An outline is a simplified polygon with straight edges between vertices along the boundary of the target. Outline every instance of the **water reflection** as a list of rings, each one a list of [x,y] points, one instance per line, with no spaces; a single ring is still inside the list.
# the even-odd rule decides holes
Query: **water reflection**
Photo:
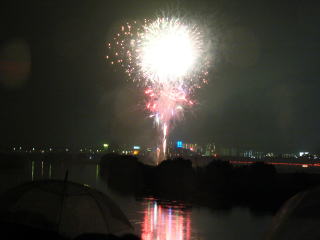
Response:
[[[154,199],[148,199],[144,212],[141,235],[142,240],[168,240],[172,239],[179,240],[190,240],[191,230],[191,220],[190,211],[185,209],[181,205],[175,206],[162,206]]]
[[[42,179],[51,179],[52,171],[51,163],[48,163],[42,160],[41,161],[37,161],[33,160],[32,162],[31,160],[31,179],[32,181]]]
[[[109,196],[117,203],[134,226],[136,234],[142,237],[143,240],[197,240],[202,239],[206,240],[213,239],[227,240],[240,239],[249,239],[253,240],[265,238],[265,233],[271,221],[271,216],[255,216],[247,209],[241,208],[233,209],[227,212],[212,211],[204,207],[193,206],[192,209],[182,204],[178,204],[174,201],[160,201],[153,198],[137,199],[133,196],[123,196],[112,191],[108,187],[106,183],[100,176],[100,167],[97,162],[89,163],[77,163],[71,164],[65,161],[49,161],[36,159],[31,161],[26,165],[17,169],[0,169],[0,194],[6,190],[30,180],[51,179],[64,179],[67,169],[69,172],[68,179],[71,181],[89,185],[103,192]]]
[[[31,174],[31,179],[33,182],[34,178],[34,161],[32,161]]]
[[[43,177],[43,159],[41,162],[41,177]]]
[[[99,176],[100,168],[99,170],[99,165],[97,162],[96,167],[96,182],[98,180]]]

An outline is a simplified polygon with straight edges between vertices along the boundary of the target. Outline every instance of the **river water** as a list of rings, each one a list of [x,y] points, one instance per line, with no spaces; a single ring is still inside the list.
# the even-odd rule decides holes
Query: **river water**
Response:
[[[103,192],[111,197],[120,207],[127,216],[134,227],[137,235],[141,236],[142,240],[232,240],[237,239],[254,240],[265,239],[266,235],[271,223],[272,215],[256,215],[246,208],[234,208],[230,210],[223,210],[219,211],[200,206],[186,206],[184,203],[172,201],[159,201],[153,198],[135,199],[135,196],[123,196],[111,191],[105,182],[99,177],[99,164],[87,163],[89,164],[76,164],[62,165],[47,164],[41,161],[32,161],[26,169],[14,170],[9,171],[0,170],[0,192],[26,181],[30,181],[40,179],[64,179],[65,173],[67,168],[69,173],[68,180],[89,185]]]

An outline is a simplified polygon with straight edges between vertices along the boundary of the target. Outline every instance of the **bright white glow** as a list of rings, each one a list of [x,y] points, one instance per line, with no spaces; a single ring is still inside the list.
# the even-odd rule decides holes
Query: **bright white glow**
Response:
[[[162,134],[161,144],[157,148],[157,161],[161,160],[165,158],[167,137],[175,123],[173,120],[178,120],[182,118],[184,112],[196,104],[192,99],[194,90],[207,83],[208,68],[211,62],[211,43],[212,39],[208,37],[207,29],[201,24],[182,18],[172,16],[172,17],[161,17],[154,20],[149,20],[145,19],[143,23],[132,22],[121,26],[121,30],[115,35],[112,42],[107,44],[109,50],[111,55],[105,56],[109,63],[119,65],[125,69],[125,73],[140,87],[145,87],[144,91],[146,98],[146,109],[149,113],[149,117],[154,118],[155,122]]]
[[[181,81],[192,69],[199,56],[197,45],[197,34],[194,33],[194,29],[189,26],[181,24],[178,20],[173,20],[169,21],[164,18],[160,18],[146,26],[144,33],[141,37],[140,47],[138,50],[139,60],[138,58],[139,65],[143,73],[150,79],[161,84],[172,82]]]
[[[310,153],[308,152],[299,152],[299,156],[301,157],[305,155],[308,155]]]

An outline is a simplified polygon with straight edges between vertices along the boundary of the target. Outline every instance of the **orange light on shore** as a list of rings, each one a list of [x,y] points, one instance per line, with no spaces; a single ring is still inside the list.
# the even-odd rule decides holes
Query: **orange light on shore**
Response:
[[[134,150],[133,153],[133,155],[138,155],[139,153],[139,151],[138,150]]]

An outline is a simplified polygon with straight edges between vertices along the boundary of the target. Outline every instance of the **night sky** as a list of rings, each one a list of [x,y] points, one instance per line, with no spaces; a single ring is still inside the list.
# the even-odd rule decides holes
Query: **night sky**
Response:
[[[199,104],[190,112],[186,113],[183,121],[175,126],[171,136],[173,140],[181,139],[188,142],[215,142],[220,145],[250,148],[266,151],[320,151],[320,111],[318,105],[320,101],[319,89],[320,55],[320,1],[268,0],[230,0],[156,1],[152,0],[126,1],[33,1],[1,1],[0,14],[0,102],[1,109],[0,146],[22,145],[57,146],[77,147],[111,142],[144,144],[156,141],[156,133],[151,119],[146,118],[140,90],[131,83],[122,71],[111,67],[105,60],[107,50],[105,45],[122,22],[153,17],[163,10],[174,9],[186,16],[201,18],[211,32],[214,48],[212,52],[214,61],[210,70],[209,83],[196,93]]]

